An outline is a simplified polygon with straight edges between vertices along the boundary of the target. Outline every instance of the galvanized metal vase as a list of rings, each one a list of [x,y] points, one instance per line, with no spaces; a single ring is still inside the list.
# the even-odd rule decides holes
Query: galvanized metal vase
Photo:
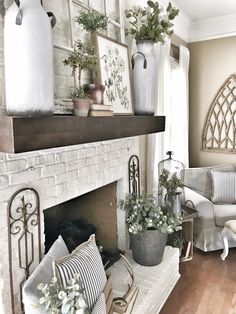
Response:
[[[130,240],[133,257],[136,262],[144,266],[154,266],[160,264],[162,260],[167,240],[167,234],[163,233],[158,230],[146,230],[136,235],[130,233]]]
[[[181,197],[181,192],[177,192],[173,194],[169,194],[167,193],[165,197],[165,202],[167,209],[168,207],[169,212],[173,214],[174,216],[179,217],[181,216],[181,202],[180,195]]]

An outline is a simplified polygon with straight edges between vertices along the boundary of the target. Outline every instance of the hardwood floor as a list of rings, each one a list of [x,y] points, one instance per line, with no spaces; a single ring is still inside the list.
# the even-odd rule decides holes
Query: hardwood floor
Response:
[[[230,250],[230,251],[228,256],[225,261],[220,260],[220,255],[223,251],[219,251],[204,253],[199,250],[194,250],[194,257],[192,261],[183,263],[180,264],[180,269],[181,277],[178,282],[161,311],[160,314],[236,314],[236,248],[230,249]]]

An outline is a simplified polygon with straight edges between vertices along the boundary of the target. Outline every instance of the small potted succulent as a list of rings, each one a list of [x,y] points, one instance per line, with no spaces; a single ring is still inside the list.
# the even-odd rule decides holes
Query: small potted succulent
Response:
[[[88,43],[84,43],[80,40],[77,40],[74,45],[74,49],[67,59],[64,60],[63,65],[70,66],[72,70],[72,74],[76,76],[78,88],[77,86],[72,94],[74,109],[74,115],[84,116],[88,115],[89,108],[91,101],[89,95],[81,85],[81,77],[82,71],[88,70],[92,71],[96,68],[98,60],[95,54],[94,48]]]
[[[132,194],[128,194],[124,200],[120,202],[120,206],[126,213],[126,221],[130,237],[131,247],[134,260],[141,265],[152,266],[159,264],[162,260],[163,255],[167,239],[167,235],[182,229],[181,224],[181,217],[177,217],[173,215],[165,208],[159,206],[156,198],[152,195],[133,196]]]
[[[108,26],[108,18],[104,15],[100,13],[93,10],[88,10],[90,11],[81,11],[77,17],[75,19],[76,22],[83,27],[84,30],[91,34],[91,39],[94,44],[95,41],[95,33],[99,31],[106,31]],[[105,86],[101,84],[95,84],[96,78],[95,80],[96,74],[96,69],[93,69],[92,74],[93,83],[86,86],[86,92],[89,94],[92,101],[97,104],[102,104],[103,102],[103,95],[105,90]]]

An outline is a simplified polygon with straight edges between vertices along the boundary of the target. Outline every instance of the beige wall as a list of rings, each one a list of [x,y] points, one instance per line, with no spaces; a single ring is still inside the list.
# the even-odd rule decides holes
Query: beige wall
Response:
[[[236,36],[223,38],[193,43],[189,45],[191,58],[190,65],[190,167],[200,166],[215,165],[225,163],[232,163],[236,165],[236,154],[212,153],[201,151],[201,138],[204,122],[209,108],[215,95],[220,87],[229,76],[231,74],[236,73]]]

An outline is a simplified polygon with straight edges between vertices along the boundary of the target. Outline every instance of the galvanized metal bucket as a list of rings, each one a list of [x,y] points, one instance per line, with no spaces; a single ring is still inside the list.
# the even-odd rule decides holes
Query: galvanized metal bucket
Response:
[[[163,233],[158,230],[146,230],[136,235],[130,233],[130,240],[133,257],[136,262],[142,265],[147,266],[154,266],[160,264],[162,260],[167,239],[167,234]]]

